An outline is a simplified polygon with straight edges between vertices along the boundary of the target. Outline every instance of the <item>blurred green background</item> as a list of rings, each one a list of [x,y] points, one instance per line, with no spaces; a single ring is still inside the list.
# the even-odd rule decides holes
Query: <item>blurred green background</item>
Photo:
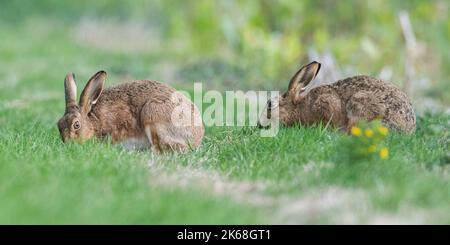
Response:
[[[140,0],[132,1],[89,0],[73,1],[45,0],[39,1],[15,0],[11,1],[2,0],[0,11],[1,48],[12,52],[3,52],[0,62],[15,64],[1,67],[4,77],[11,77],[11,69],[15,68],[23,73],[46,72],[61,80],[66,72],[71,71],[87,76],[102,68],[119,77],[156,79],[171,83],[177,82],[180,86],[191,87],[193,81],[204,81],[209,89],[285,89],[286,82],[300,65],[312,59],[311,53],[316,53],[320,62],[322,55],[329,55],[334,63],[339,78],[359,74],[368,74],[388,79],[401,86],[409,82],[415,96],[433,98],[433,103],[448,105],[450,101],[450,51],[448,47],[450,36],[449,2],[445,0],[426,1],[412,0],[335,1],[331,0],[313,1],[272,0],[244,1],[233,0],[221,1],[202,0],[190,1],[161,0],[147,1]],[[405,11],[409,17],[417,44],[408,50],[399,19],[400,11]],[[38,64],[26,63],[38,67],[19,67],[30,57],[39,57]],[[61,63],[53,64],[46,62],[46,57],[58,56]],[[409,76],[406,67],[412,68],[414,74]],[[84,65],[77,59],[82,57]],[[29,40],[22,46],[24,40]]]

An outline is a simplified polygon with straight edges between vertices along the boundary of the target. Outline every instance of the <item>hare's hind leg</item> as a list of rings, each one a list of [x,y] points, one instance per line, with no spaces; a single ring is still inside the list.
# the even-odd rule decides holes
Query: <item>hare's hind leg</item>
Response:
[[[183,139],[179,137],[175,137],[168,129],[164,124],[156,124],[152,125],[148,125],[145,129],[145,132],[148,138],[151,143],[151,147],[153,151],[157,153],[170,152],[182,152],[188,149],[188,146]]]
[[[153,123],[145,126],[145,132],[148,139],[151,145],[151,150],[157,153],[168,152],[176,151],[177,152],[182,152],[188,149],[188,145],[182,136],[170,129],[171,126],[164,123]]]
[[[161,151],[159,144],[159,139],[155,129],[153,128],[151,124],[147,124],[144,130],[147,137],[149,141],[151,150],[157,153],[160,153]]]
[[[173,106],[170,101],[159,103],[150,100],[143,108],[141,112],[141,122],[147,137],[152,146],[151,145],[152,150],[158,153],[173,151],[182,152],[189,148],[187,139],[191,138],[191,132],[185,127],[178,127],[172,123],[172,117],[171,113],[173,109]]]
[[[155,134],[157,141],[157,147],[160,152],[183,152],[187,150],[188,146],[187,141],[182,133],[178,131],[178,129],[172,125],[167,123],[155,123],[154,126],[155,130]]]
[[[351,128],[356,125],[360,121],[365,120],[370,121],[376,119],[383,119],[386,108],[380,99],[376,96],[369,92],[363,91],[358,92],[351,96],[346,105],[347,119],[347,131],[350,132]]]

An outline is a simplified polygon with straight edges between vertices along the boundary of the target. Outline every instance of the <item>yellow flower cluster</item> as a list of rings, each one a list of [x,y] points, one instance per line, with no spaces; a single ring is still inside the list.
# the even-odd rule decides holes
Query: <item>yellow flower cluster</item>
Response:
[[[351,128],[351,134],[355,136],[360,136],[362,135],[362,131],[361,128],[355,126]],[[383,136],[387,136],[388,132],[389,132],[388,128],[384,127],[385,126],[381,126],[377,128],[378,132]],[[374,131],[371,129],[369,128],[364,131],[365,136],[369,138],[373,136],[374,135]]]
[[[378,156],[382,159],[387,159],[389,155],[389,151],[388,148],[382,145],[383,139],[387,136],[389,132],[388,128],[381,125],[381,122],[375,121],[376,122],[362,124],[359,126],[355,126],[350,129],[351,135],[356,136],[354,144],[356,149],[364,155],[370,155],[374,153],[378,153]]]

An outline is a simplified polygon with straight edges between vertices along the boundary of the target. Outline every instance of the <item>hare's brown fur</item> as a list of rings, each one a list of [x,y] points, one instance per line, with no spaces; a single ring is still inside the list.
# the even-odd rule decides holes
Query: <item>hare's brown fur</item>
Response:
[[[318,63],[314,62],[304,67],[297,73],[303,75],[303,77],[294,77],[291,81],[290,89],[282,96],[278,98],[278,115],[275,116],[282,124],[288,126],[296,123],[300,123],[306,125],[321,123],[325,124],[330,123],[334,126],[347,131],[358,122],[362,120],[369,120],[380,119],[384,125],[393,130],[409,133],[415,132],[416,122],[415,114],[410,101],[405,93],[393,85],[376,78],[363,75],[343,79],[331,84],[319,86],[312,89],[305,94],[300,94],[301,88],[305,88],[314,77],[320,68],[320,63],[316,69],[311,68],[311,72],[316,72],[308,77],[308,70],[301,72],[300,71]],[[268,112],[263,112],[262,119],[267,118]]]
[[[170,151],[183,151],[190,147],[196,147],[200,144],[204,131],[199,112],[194,104],[183,95],[168,85],[156,81],[140,80],[122,84],[103,90],[98,98],[87,113],[82,110],[83,105],[72,105],[67,108],[65,116],[60,120],[58,124],[63,140],[70,139],[79,139],[84,140],[94,136],[101,138],[110,137],[114,143],[120,143],[135,139],[145,142],[157,152]],[[82,128],[76,131],[70,128],[74,120],[81,121]],[[173,110],[181,111],[174,117]]]
[[[337,127],[348,129],[360,120],[368,120],[381,119],[383,124],[394,130],[408,132],[414,132],[416,121],[414,112],[411,103],[405,93],[396,87],[379,79],[367,76],[361,75],[340,80],[333,84],[318,87],[310,91],[298,108],[302,113],[300,113],[300,121],[306,124],[311,124],[319,122],[327,122],[329,119]]]
[[[122,84],[105,90],[96,105],[88,115],[94,125],[94,130],[97,137],[111,136],[114,142],[120,142],[129,138],[138,138],[145,134],[145,127],[151,128],[151,131],[158,131],[162,126],[154,126],[160,124],[166,124],[171,122],[171,113],[175,107],[180,106],[180,103],[190,103],[192,116],[196,110],[190,101],[179,101],[175,103],[171,101],[173,94],[178,91],[160,82],[143,80]],[[199,146],[204,127],[195,127],[192,123],[189,128],[183,128],[183,130],[192,131],[193,146]],[[170,142],[161,142],[160,138],[165,137],[164,133],[153,132],[152,139],[158,150],[162,150],[170,148]],[[183,148],[184,146],[177,145],[176,148]]]

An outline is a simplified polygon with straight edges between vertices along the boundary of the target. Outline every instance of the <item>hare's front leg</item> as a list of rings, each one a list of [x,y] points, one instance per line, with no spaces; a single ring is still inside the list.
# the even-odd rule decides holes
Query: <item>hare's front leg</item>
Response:
[[[346,127],[348,132],[350,132],[351,128],[356,125],[359,121],[364,120],[370,121],[376,119],[384,119],[385,109],[386,109],[384,105],[379,97],[375,96],[370,92],[364,91],[360,91],[362,92],[358,92],[351,96],[346,105],[347,123]]]

